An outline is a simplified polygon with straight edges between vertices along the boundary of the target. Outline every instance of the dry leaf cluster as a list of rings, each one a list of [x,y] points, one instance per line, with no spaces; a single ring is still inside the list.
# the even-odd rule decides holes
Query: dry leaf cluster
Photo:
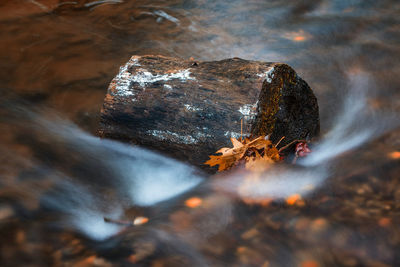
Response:
[[[280,152],[294,145],[294,157],[292,163],[294,164],[299,157],[306,157],[311,151],[306,140],[295,140],[278,149],[277,147],[284,137],[275,145],[263,135],[252,140],[248,138],[238,140],[231,137],[233,148],[222,148],[214,153],[221,155],[211,155],[209,160],[204,163],[213,166],[219,165],[218,171],[228,170],[235,166],[242,165],[247,170],[242,177],[243,178],[236,188],[238,194],[244,202],[251,205],[256,204],[266,206],[270,204],[273,199],[265,196],[254,195],[255,189],[266,176],[263,176],[266,170],[273,166],[273,164],[283,160],[280,154]],[[286,199],[286,204],[300,206],[305,205],[300,194],[293,194]]]
[[[235,138],[230,138],[233,145],[233,148],[222,148],[215,152],[216,154],[220,153],[222,155],[209,155],[210,159],[205,164],[212,166],[219,165],[218,171],[222,171],[227,170],[237,165],[244,164],[246,169],[254,171],[262,171],[271,164],[282,160],[281,159],[278,148],[269,140],[263,135],[252,140],[245,138],[239,141]]]

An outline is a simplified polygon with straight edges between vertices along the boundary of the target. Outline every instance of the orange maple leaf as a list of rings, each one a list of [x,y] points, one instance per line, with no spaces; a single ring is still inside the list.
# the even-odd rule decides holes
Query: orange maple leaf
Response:
[[[260,171],[264,170],[267,165],[281,160],[278,149],[273,145],[271,141],[265,138],[265,136],[261,136],[251,140],[249,138],[241,139],[241,142],[235,138],[230,138],[234,148],[222,148],[215,152],[217,154],[222,154],[220,155],[209,155],[210,159],[204,163],[211,166],[219,165],[218,170],[219,171],[227,170],[234,166],[238,164],[242,161],[245,162],[246,169]]]
[[[213,156],[214,155],[209,156],[210,158],[205,164],[212,166],[219,165],[218,171],[221,171],[226,170],[230,168],[244,155],[246,147],[239,141],[235,138],[231,138],[231,141],[233,145],[233,148],[222,148],[215,152],[216,153],[220,153],[223,155]]]

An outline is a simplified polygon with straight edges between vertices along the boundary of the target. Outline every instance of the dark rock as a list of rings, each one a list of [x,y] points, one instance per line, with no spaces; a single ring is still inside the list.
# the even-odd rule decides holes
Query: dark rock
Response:
[[[296,139],[310,139],[319,134],[319,117],[317,100],[308,84],[296,74],[292,68],[285,64],[277,64],[274,68],[274,74],[271,80],[265,79],[263,83],[259,98],[256,115],[251,131],[253,135],[270,135],[270,139],[275,142],[285,135],[284,145]]]
[[[101,113],[101,119],[99,133],[101,137],[116,139],[129,142],[160,151],[164,153],[199,166],[208,159],[208,155],[225,146],[230,146],[230,137],[239,138],[241,133],[241,121],[243,118],[243,133],[247,135],[269,135],[274,142],[285,136],[284,145],[295,139],[309,139],[319,134],[319,120],[317,100],[307,83],[300,78],[291,67],[285,64],[243,60],[238,58],[207,62],[189,61],[159,56],[133,56],[126,65],[122,66],[119,73],[110,84]]]

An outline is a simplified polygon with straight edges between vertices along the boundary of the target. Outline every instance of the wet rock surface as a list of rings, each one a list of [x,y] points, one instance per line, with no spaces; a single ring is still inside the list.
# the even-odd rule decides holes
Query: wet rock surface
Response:
[[[270,135],[273,142],[277,142],[284,135],[284,145],[296,139],[310,139],[319,133],[319,121],[317,100],[307,83],[299,77],[291,67],[285,64],[252,61],[235,58],[218,61],[203,62],[159,56],[133,56],[120,70],[109,86],[102,111],[99,133],[101,137],[117,139],[152,148],[199,166],[218,148],[230,145],[230,137],[238,138],[242,135]]]
[[[281,137],[285,137],[281,144],[287,144],[296,139],[311,139],[319,134],[319,122],[318,105],[317,100],[308,84],[298,76],[293,69],[284,64],[275,67],[273,71],[272,78],[268,78],[264,80],[260,93],[255,120],[252,125],[252,134],[257,135],[270,135],[270,139],[276,143]]]

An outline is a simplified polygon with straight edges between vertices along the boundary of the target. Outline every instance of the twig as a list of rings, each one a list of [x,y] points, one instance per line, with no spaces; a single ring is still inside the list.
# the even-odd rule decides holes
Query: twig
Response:
[[[278,152],[280,152],[285,149],[286,149],[295,143],[302,142],[307,142],[307,140],[293,140],[293,141],[279,149]]]
[[[275,146],[276,148],[278,146],[285,137],[284,135],[277,143]]]
[[[134,225],[133,221],[119,220],[108,218],[104,217],[104,221],[110,223],[118,224],[119,225],[130,226],[134,226]]]
[[[241,142],[243,141],[243,137],[242,139],[243,133],[243,117],[241,120]]]

